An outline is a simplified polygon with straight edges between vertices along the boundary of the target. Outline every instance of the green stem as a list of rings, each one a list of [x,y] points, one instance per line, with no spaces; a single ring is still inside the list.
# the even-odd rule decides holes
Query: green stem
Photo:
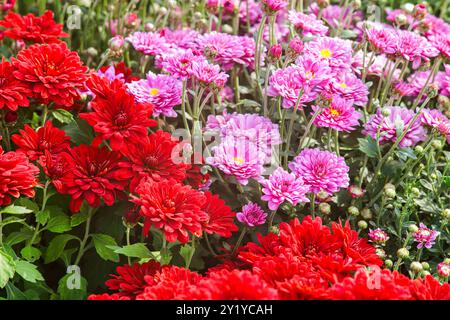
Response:
[[[90,228],[92,217],[94,212],[94,208],[90,207],[89,207],[87,215],[87,219],[85,227],[85,231],[84,236],[80,244],[78,254],[75,261],[75,265],[77,265],[80,263],[81,259],[85,252],[86,245],[90,235],[89,232],[90,232]]]
[[[276,214],[277,211],[275,210],[273,211],[272,211],[269,217],[268,228],[268,233],[270,233],[273,225],[274,218]]]
[[[194,235],[192,237],[191,243],[192,249],[190,254],[186,263],[186,269],[189,269],[193,257],[196,249],[196,239]]]
[[[231,254],[232,256],[236,256],[238,248],[239,248],[245,235],[247,231],[247,227],[244,227],[241,232],[237,241],[233,249]]]

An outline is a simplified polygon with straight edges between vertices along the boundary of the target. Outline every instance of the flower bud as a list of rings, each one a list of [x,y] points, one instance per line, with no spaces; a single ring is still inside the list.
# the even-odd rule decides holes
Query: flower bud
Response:
[[[431,173],[433,174],[430,174],[430,178],[433,180],[436,180],[438,178],[436,174],[435,173]]]
[[[317,193],[317,198],[316,196],[317,201],[321,202],[325,202],[325,201],[329,200],[330,196],[326,191],[322,190],[321,191]]]
[[[439,92],[439,88],[437,84],[434,83],[427,86],[425,91],[428,98],[429,97],[431,99],[437,96]]]
[[[271,62],[275,62],[280,59],[280,58],[282,54],[282,47],[279,45],[273,45],[269,50],[268,55],[269,59]]]
[[[446,259],[446,261],[442,262],[437,265],[437,272],[440,277],[447,278],[450,276],[450,261],[447,261],[450,259]]]
[[[222,32],[230,34],[233,33],[233,29],[230,25],[226,24],[225,23],[222,27]]]
[[[6,123],[12,123],[17,121],[18,117],[18,116],[17,112],[13,111],[9,111],[5,114],[4,119]]]
[[[86,51],[86,53],[89,57],[93,58],[97,56],[98,54],[98,53],[97,49],[93,47],[89,47]]]
[[[383,249],[379,248],[376,248],[376,253],[380,258],[381,259],[385,259],[386,257],[386,253]]]
[[[385,263],[386,268],[392,268],[393,264],[393,261],[389,259],[387,259],[386,258]]]
[[[300,38],[296,37],[294,37],[289,43],[289,49],[294,53],[295,57],[303,53],[304,47],[304,45]]]
[[[427,8],[425,4],[417,4],[414,8],[412,13],[414,18],[418,20],[422,20],[426,17],[427,13]]]
[[[361,0],[353,0],[351,3],[352,8],[355,10],[357,10],[361,8]]]
[[[117,52],[121,50],[125,44],[124,39],[122,36],[119,35],[114,37],[109,40],[109,49],[115,52]]]
[[[430,267],[429,263],[425,262],[423,262],[421,263],[424,270],[429,270],[430,268]]]
[[[448,208],[446,209],[445,209],[441,212],[441,216],[444,220],[445,219],[449,220],[450,218],[450,209]]]
[[[431,143],[432,148],[436,150],[441,150],[443,147],[443,145],[441,141],[437,139],[434,139]]]
[[[368,225],[366,221],[362,220],[358,221],[358,227],[363,230],[367,229]]]
[[[420,195],[420,190],[418,188],[414,187],[411,189],[411,194],[415,197],[421,196]]]
[[[277,235],[279,235],[280,231],[279,227],[277,225],[273,225],[270,230],[269,232],[273,233]]]
[[[409,251],[405,248],[401,248],[397,250],[397,256],[402,259],[405,259],[409,257]]]
[[[430,275],[432,274],[428,271],[426,270],[422,272],[422,276],[425,277],[429,275]]]
[[[386,108],[383,108],[381,112],[381,114],[385,117],[389,117],[391,113],[390,109]]]
[[[330,1],[328,0],[317,0],[317,6],[318,4],[319,8],[323,8],[321,9],[328,7],[330,5]]]
[[[415,233],[420,229],[416,226],[418,225],[412,224],[408,226],[408,231],[411,233]]]
[[[402,26],[407,24],[408,23],[408,19],[406,15],[402,14],[400,14],[395,17],[395,21],[398,26]]]
[[[421,146],[416,146],[414,150],[415,150],[416,153],[420,155],[424,152],[424,148]]]
[[[327,203],[325,202],[323,202],[319,204],[319,210],[321,214],[326,215],[330,214],[331,210],[331,206]]]
[[[350,206],[348,209],[348,213],[353,216],[358,216],[360,213],[358,208],[354,206]]]
[[[369,208],[364,208],[363,210],[362,208],[361,215],[364,219],[368,220],[372,218],[372,214]]]
[[[410,270],[414,272],[415,273],[421,273],[419,272],[423,271],[423,267],[421,263],[417,261],[413,261],[415,262],[412,262],[410,266]]]
[[[353,199],[354,198],[360,198],[364,196],[365,190],[356,185],[350,185],[348,189],[349,192]]]
[[[384,193],[388,199],[394,199],[396,197],[396,193],[395,189],[389,188],[388,189],[384,189]]]
[[[155,27],[153,23],[148,22],[148,23],[145,24],[144,29],[147,32],[151,32],[155,30]]]

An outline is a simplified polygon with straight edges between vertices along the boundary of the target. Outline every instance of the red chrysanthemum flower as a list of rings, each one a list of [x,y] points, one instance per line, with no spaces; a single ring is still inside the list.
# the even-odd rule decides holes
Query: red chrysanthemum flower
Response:
[[[159,130],[158,131],[141,140],[140,143],[130,144],[127,149],[122,152],[128,159],[131,164],[131,168],[134,174],[133,178],[130,184],[130,190],[133,192],[142,180],[146,180],[159,181],[163,179],[171,179],[181,183],[185,178],[186,164],[173,158],[175,152],[174,148],[178,146],[179,142],[174,140],[170,134]]]
[[[152,260],[142,264],[136,263],[132,265],[117,266],[116,270],[119,275],[113,274],[110,275],[111,279],[107,280],[105,283],[110,290],[117,291],[119,295],[127,296],[133,299],[144,291],[144,288],[149,285],[146,279],[150,282],[157,271],[161,270],[161,266],[159,262]]]
[[[54,15],[52,11],[48,10],[41,16],[37,17],[31,13],[25,16],[21,16],[18,14],[13,12],[9,12],[0,23],[0,25],[8,30],[4,31],[6,37],[17,40],[21,40],[33,43],[50,43],[59,42],[58,38],[68,37],[69,35],[63,31],[63,25],[55,23],[54,19]]]
[[[39,174],[39,169],[29,161],[25,154],[18,152],[10,152],[4,153],[2,148],[0,146],[0,207],[11,204],[11,198],[17,198],[23,195],[30,197],[34,197],[35,193],[34,188],[38,183],[37,175]]]
[[[135,76],[132,75],[132,71],[130,68],[126,67],[125,63],[122,61],[119,62],[113,65],[115,76],[119,76],[120,74],[120,78],[126,83],[139,80],[139,77]],[[103,73],[108,72],[106,71],[110,70],[111,66],[106,65],[101,67],[100,70]]]
[[[442,284],[437,280],[430,275],[427,275],[425,278],[421,279],[412,280],[410,286],[411,293],[414,299],[419,300],[450,300],[450,284],[446,283]]]
[[[258,276],[246,270],[235,270],[231,271],[223,270],[222,271],[211,273],[208,278],[203,278],[196,287],[192,287],[190,297],[187,298],[205,300],[269,300],[278,299],[277,290],[271,287]]]
[[[153,110],[152,105],[146,104],[137,104],[133,96],[127,92],[124,88],[120,88],[115,92],[111,92],[105,99],[98,97],[91,102],[91,106],[94,112],[80,114],[80,117],[86,120],[94,129],[99,135],[94,139],[95,144],[99,144],[103,141],[109,139],[111,148],[116,151],[123,150],[130,144],[138,143],[143,137],[148,135],[147,128],[151,126],[157,126],[157,121],[150,119]]]
[[[44,171],[46,175],[50,180],[55,188],[59,193],[66,193],[65,185],[62,179],[72,171],[73,167],[73,163],[70,159],[70,155],[66,153],[56,154],[52,154],[46,150],[44,156],[40,157],[39,162]]]
[[[53,126],[52,121],[47,121],[44,126],[36,130],[36,131],[28,125],[24,125],[24,130],[19,131],[20,134],[16,134],[12,135],[11,139],[18,147],[17,151],[25,153],[31,161],[37,160],[44,155],[44,151],[48,151],[52,154],[58,154],[67,150],[70,146],[70,137],[66,136],[64,131]]]
[[[66,192],[72,196],[70,204],[71,211],[75,213],[79,211],[84,200],[92,207],[99,207],[101,199],[109,206],[113,205],[117,196],[122,193],[132,175],[127,164],[120,161],[122,156],[118,153],[109,151],[106,147],[100,148],[84,145],[80,145],[71,150],[69,159],[73,168],[62,180],[65,185]]]
[[[189,242],[189,232],[198,237],[202,235],[202,224],[209,218],[202,208],[207,198],[201,192],[197,191],[188,186],[179,184],[172,180],[163,180],[159,182],[148,181],[140,184],[136,191],[140,197],[133,197],[133,202],[141,206],[140,213],[144,218],[144,234],[148,234],[149,229],[153,225],[164,232],[167,241],[172,242],[178,240],[182,243]]]
[[[98,300],[131,300],[128,296],[124,296],[116,293],[111,295],[109,294],[105,293],[103,294],[95,294],[89,295],[88,300],[93,300],[91,301]]]
[[[13,58],[12,63],[16,70],[13,73],[16,78],[29,86],[32,91],[32,96],[44,104],[48,104],[52,102],[61,107],[69,108],[73,106],[75,101],[80,98],[78,90],[83,88],[87,77],[87,67],[83,66],[81,61],[77,53],[70,51],[65,43],[61,42],[60,43],[42,44],[33,45],[19,52],[17,59]]]
[[[29,107],[29,101],[27,97],[31,92],[30,88],[26,84],[22,83],[13,77],[13,68],[10,62],[6,61],[3,56],[0,66],[0,109],[8,109],[12,111],[16,111],[20,107]]]
[[[237,231],[238,227],[234,223],[235,213],[226,205],[224,200],[220,199],[218,195],[214,195],[209,192],[205,192],[206,201],[201,209],[208,214],[208,219],[204,222],[203,229],[206,232],[210,234],[216,234],[227,238],[231,236],[233,232]]]

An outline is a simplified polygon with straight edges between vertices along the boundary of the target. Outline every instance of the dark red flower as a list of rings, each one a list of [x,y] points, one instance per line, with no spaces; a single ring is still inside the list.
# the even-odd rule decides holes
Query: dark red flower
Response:
[[[226,205],[224,200],[220,199],[218,195],[214,195],[209,192],[205,192],[206,200],[202,208],[203,211],[207,213],[208,219],[204,222],[203,229],[206,232],[210,234],[217,234],[223,237],[227,238],[231,236],[233,232],[237,231],[238,227],[234,223],[235,213]]]
[[[108,78],[100,76],[93,72],[89,74],[86,82],[86,86],[91,92],[95,96],[107,100],[109,96],[122,89],[126,89],[124,83],[118,79],[111,81]]]
[[[24,130],[19,131],[20,134],[16,134],[12,135],[11,139],[18,147],[17,151],[25,153],[31,161],[37,160],[44,155],[44,151],[48,151],[52,154],[58,154],[67,150],[70,146],[70,137],[66,136],[64,131],[53,126],[52,121],[47,121],[44,126],[36,130],[36,131],[28,125],[24,125]]]
[[[152,225],[164,232],[167,241],[172,242],[178,240],[182,243],[189,242],[189,232],[198,237],[202,235],[202,224],[209,218],[202,208],[207,198],[201,192],[197,191],[188,186],[179,184],[172,180],[163,180],[159,182],[149,181],[140,184],[136,191],[139,197],[133,197],[133,202],[141,206],[140,214],[144,217],[144,234],[147,234]]]
[[[27,41],[33,43],[53,43],[59,41],[58,38],[66,37],[70,36],[67,33],[63,32],[63,25],[55,23],[54,19],[54,15],[52,11],[48,10],[41,16],[37,17],[31,13],[25,16],[21,16],[18,14],[13,12],[9,12],[0,23],[0,26],[6,28],[5,32],[5,36],[11,38],[11,39]]]
[[[37,175],[39,174],[39,169],[29,161],[25,154],[18,152],[10,152],[4,153],[0,146],[0,207],[11,204],[11,198],[17,198],[23,195],[30,197],[34,197],[35,193],[34,188],[38,183]]]
[[[92,207],[99,207],[101,199],[109,206],[113,205],[118,195],[122,193],[132,175],[132,173],[126,163],[121,162],[121,154],[109,151],[107,147],[99,148],[85,145],[81,145],[71,149],[69,160],[73,169],[61,179],[65,186],[65,191],[72,196],[70,204],[71,211],[75,213],[79,211],[84,199]]]
[[[212,300],[272,300],[278,298],[277,290],[271,287],[257,275],[253,274],[249,271],[243,270],[235,270],[231,271],[223,270],[218,272],[212,273],[207,278],[203,278],[196,287],[192,287],[189,299]]]
[[[186,165],[180,160],[174,159],[174,155],[179,142],[173,139],[169,133],[159,130],[151,134],[147,137],[142,137],[140,143],[130,144],[127,149],[123,151],[124,156],[127,157],[131,165],[134,175],[130,185],[130,190],[133,192],[142,180],[146,180],[159,181],[163,179],[171,179],[181,183],[185,178],[185,173]]]
[[[146,279],[151,282],[155,273],[161,269],[160,263],[153,260],[142,264],[136,263],[132,265],[117,266],[116,270],[119,275],[113,274],[110,275],[111,279],[107,280],[105,283],[110,290],[117,291],[119,295],[127,296],[133,299],[144,291],[144,288],[149,285]]]
[[[73,163],[67,153],[52,154],[46,150],[44,156],[40,157],[39,162],[43,169],[45,174],[49,178],[56,190],[60,193],[66,193],[65,185],[62,179],[72,171],[73,167]]]
[[[32,96],[44,104],[48,104],[52,102],[61,107],[69,108],[73,106],[75,101],[80,98],[78,90],[82,89],[86,80],[87,67],[83,66],[81,61],[77,53],[70,51],[65,43],[59,42],[60,43],[42,44],[37,44],[30,47],[19,52],[17,59],[13,58],[12,62],[15,69],[13,73],[16,78],[30,87],[32,92]]]
[[[10,62],[6,61],[3,56],[0,66],[0,109],[8,109],[14,111],[18,109],[18,107],[29,107],[29,101],[27,98],[31,93],[31,91],[27,84],[23,83],[19,81],[13,77],[13,68]]]
[[[412,280],[410,286],[411,293],[414,299],[419,300],[450,300],[450,284],[446,283],[442,284],[436,279],[431,276],[432,275],[427,275],[425,278],[421,279]]]
[[[91,106],[94,112],[83,113],[79,116],[84,119],[93,127],[95,132],[99,134],[96,138],[95,142],[99,144],[103,141],[109,139],[111,148],[116,151],[123,151],[128,145],[138,143],[144,137],[148,135],[148,127],[158,125],[155,120],[150,119],[152,112],[152,106],[148,104],[137,104],[133,96],[127,92],[124,88],[119,88],[117,91],[109,93],[106,98],[97,97],[91,102]]]

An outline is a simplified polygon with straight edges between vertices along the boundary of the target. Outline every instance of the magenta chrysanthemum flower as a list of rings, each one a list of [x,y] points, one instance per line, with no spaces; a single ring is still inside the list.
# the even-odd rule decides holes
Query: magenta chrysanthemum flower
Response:
[[[191,29],[187,29],[171,30],[168,28],[164,28],[159,32],[161,36],[165,39],[166,43],[170,44],[178,48],[187,49],[194,47],[199,35],[197,31]]]
[[[296,29],[302,36],[322,36],[326,35],[328,31],[328,27],[325,26],[322,20],[318,20],[315,15],[311,14],[308,15],[301,12],[298,12],[291,10],[288,15],[288,19]]]
[[[304,86],[303,91],[310,96],[309,100],[313,100],[317,97],[317,93],[323,90],[329,82],[332,75],[332,71],[326,62],[320,60],[314,59],[314,57],[307,55],[303,55],[298,57],[295,62],[298,67],[301,68],[301,73]]]
[[[249,22],[250,26],[252,26],[259,22],[263,14],[262,9],[259,3],[258,3],[254,0],[241,0],[240,2],[239,13],[240,22],[245,23]]]
[[[370,117],[370,118],[364,127],[363,133],[371,136],[372,138],[377,139],[377,133],[379,129],[380,131],[379,143],[382,144],[388,142],[395,142],[397,139],[397,130],[405,130],[409,125],[415,115],[413,111],[403,107],[386,107],[390,112],[390,116],[384,116],[382,114],[381,109],[378,109],[376,114]],[[400,149],[414,146],[419,142],[426,140],[426,130],[422,127],[420,117],[411,125],[411,126],[405,136],[399,144]]]
[[[268,14],[272,14],[281,10],[288,6],[288,2],[285,0],[261,0],[261,3],[263,8]]]
[[[444,67],[445,71],[444,72],[440,72],[436,78],[436,81],[440,84],[440,88],[441,90],[440,94],[444,96],[450,97],[450,65],[445,64]]]
[[[249,179],[259,179],[263,171],[265,155],[264,153],[258,151],[258,148],[254,144],[243,139],[236,140],[231,138],[222,140],[220,145],[212,148],[213,156],[206,159],[207,163],[219,169],[227,175],[230,176],[234,176],[239,183],[243,185],[247,184]]]
[[[277,210],[282,203],[286,201],[295,206],[300,202],[309,202],[309,200],[306,196],[306,193],[309,192],[309,186],[304,184],[302,178],[298,177],[295,174],[289,173],[279,166],[269,177],[269,178],[261,182],[263,195],[261,199],[268,202],[268,206],[270,210]]]
[[[329,65],[334,73],[339,74],[343,73],[350,68],[352,57],[352,49],[350,41],[337,38],[324,37],[320,37],[308,42],[305,46],[305,53],[312,56],[316,59],[322,60],[328,62]]]
[[[450,59],[450,38],[449,34],[438,34],[440,35],[435,35],[429,38],[432,46],[437,49],[442,56],[447,59]]]
[[[397,31],[397,47],[396,54],[401,57],[408,61],[413,62],[413,67],[418,68],[422,60],[429,60],[429,58],[436,57],[440,52],[430,44],[427,39],[413,32],[403,30]]]
[[[379,245],[385,245],[385,244],[389,239],[389,238],[388,234],[379,228],[375,228],[377,229],[371,230],[369,231],[368,236],[371,242],[372,242]]]
[[[421,120],[423,124],[433,128],[438,128],[440,124],[450,120],[440,111],[441,110],[424,108],[421,115]]]
[[[430,249],[434,244],[436,239],[440,233],[437,231],[427,228],[422,222],[421,224],[420,222],[418,231],[413,234],[414,240],[414,241],[418,242],[417,248],[420,249],[424,247],[428,249]]]
[[[330,5],[323,9],[318,6],[317,2],[313,2],[309,7],[309,11],[318,17],[320,11],[321,18],[332,28],[336,28],[340,26],[343,29],[353,29],[353,21],[357,20],[361,21],[364,17],[363,13],[360,11],[355,11],[350,8],[350,6]]]
[[[310,191],[316,194],[323,190],[331,194],[337,192],[341,188],[347,188],[349,185],[349,178],[348,174],[349,168],[346,164],[344,158],[338,156],[334,153],[327,151],[323,151],[318,148],[313,149],[304,149],[289,165],[289,167],[296,176],[302,178],[305,184],[310,186]]]
[[[372,50],[376,52],[390,55],[394,55],[396,53],[397,43],[397,38],[395,32],[388,27],[384,25],[376,25],[366,30],[365,34],[367,38],[367,40],[371,46]]]
[[[175,53],[166,55],[162,55],[161,65],[164,70],[169,73],[175,78],[184,80],[189,78],[192,74],[192,63],[195,61],[200,62],[206,59],[202,56],[198,56],[194,55],[191,49],[185,50],[180,50]]]
[[[358,78],[354,74],[350,73],[345,73],[335,78],[330,81],[328,90],[334,95],[337,95],[345,99],[349,100],[353,100],[355,105],[363,107],[367,104],[368,100],[369,91],[365,84]]]
[[[407,80],[408,80],[408,85],[410,90],[408,95],[411,96],[415,97],[419,95],[425,85],[434,85],[439,88],[439,84],[438,80],[442,77],[440,74],[436,76],[435,81],[433,81],[429,80],[430,70],[426,70],[428,71],[418,71],[410,76]],[[426,99],[426,92],[422,97],[421,99],[422,101]]]
[[[222,72],[219,66],[214,64],[209,63],[206,61],[194,61],[191,66],[191,74],[201,85],[205,86],[209,86],[220,89],[224,87],[228,79],[228,74]]]
[[[161,54],[170,49],[171,45],[167,43],[165,39],[159,33],[149,32],[135,32],[129,36],[125,39],[133,45],[134,49],[147,55],[156,55]]]
[[[263,211],[263,210],[258,204],[250,202],[242,207],[241,212],[238,212],[236,215],[237,220],[244,224],[248,227],[253,227],[264,224],[266,221],[267,217],[267,213]]]
[[[198,46],[198,50],[204,53],[206,57],[210,57],[213,61],[221,65],[224,70],[230,70],[236,63],[247,67],[250,66],[252,67],[254,63],[255,44],[253,39],[246,36],[239,36],[226,34],[224,33],[213,32],[199,36],[197,40]]]
[[[438,264],[436,269],[439,276],[445,278],[446,278],[450,277],[450,264],[445,262],[442,262]]]
[[[338,131],[342,131],[349,132],[355,130],[355,126],[359,126],[359,120],[362,115],[353,108],[353,100],[346,100],[338,97],[334,97],[330,105],[322,110],[313,123],[318,127],[325,127],[334,129]],[[314,112],[321,107],[317,106],[313,106],[312,108]]]
[[[181,104],[182,92],[182,82],[170,76],[164,75],[157,75],[149,71],[147,78],[132,82],[127,85],[129,92],[133,94],[137,102],[142,103],[152,103],[154,106],[154,110],[153,115],[158,116],[161,114],[168,117],[176,117],[177,113],[172,109],[176,106]]]

